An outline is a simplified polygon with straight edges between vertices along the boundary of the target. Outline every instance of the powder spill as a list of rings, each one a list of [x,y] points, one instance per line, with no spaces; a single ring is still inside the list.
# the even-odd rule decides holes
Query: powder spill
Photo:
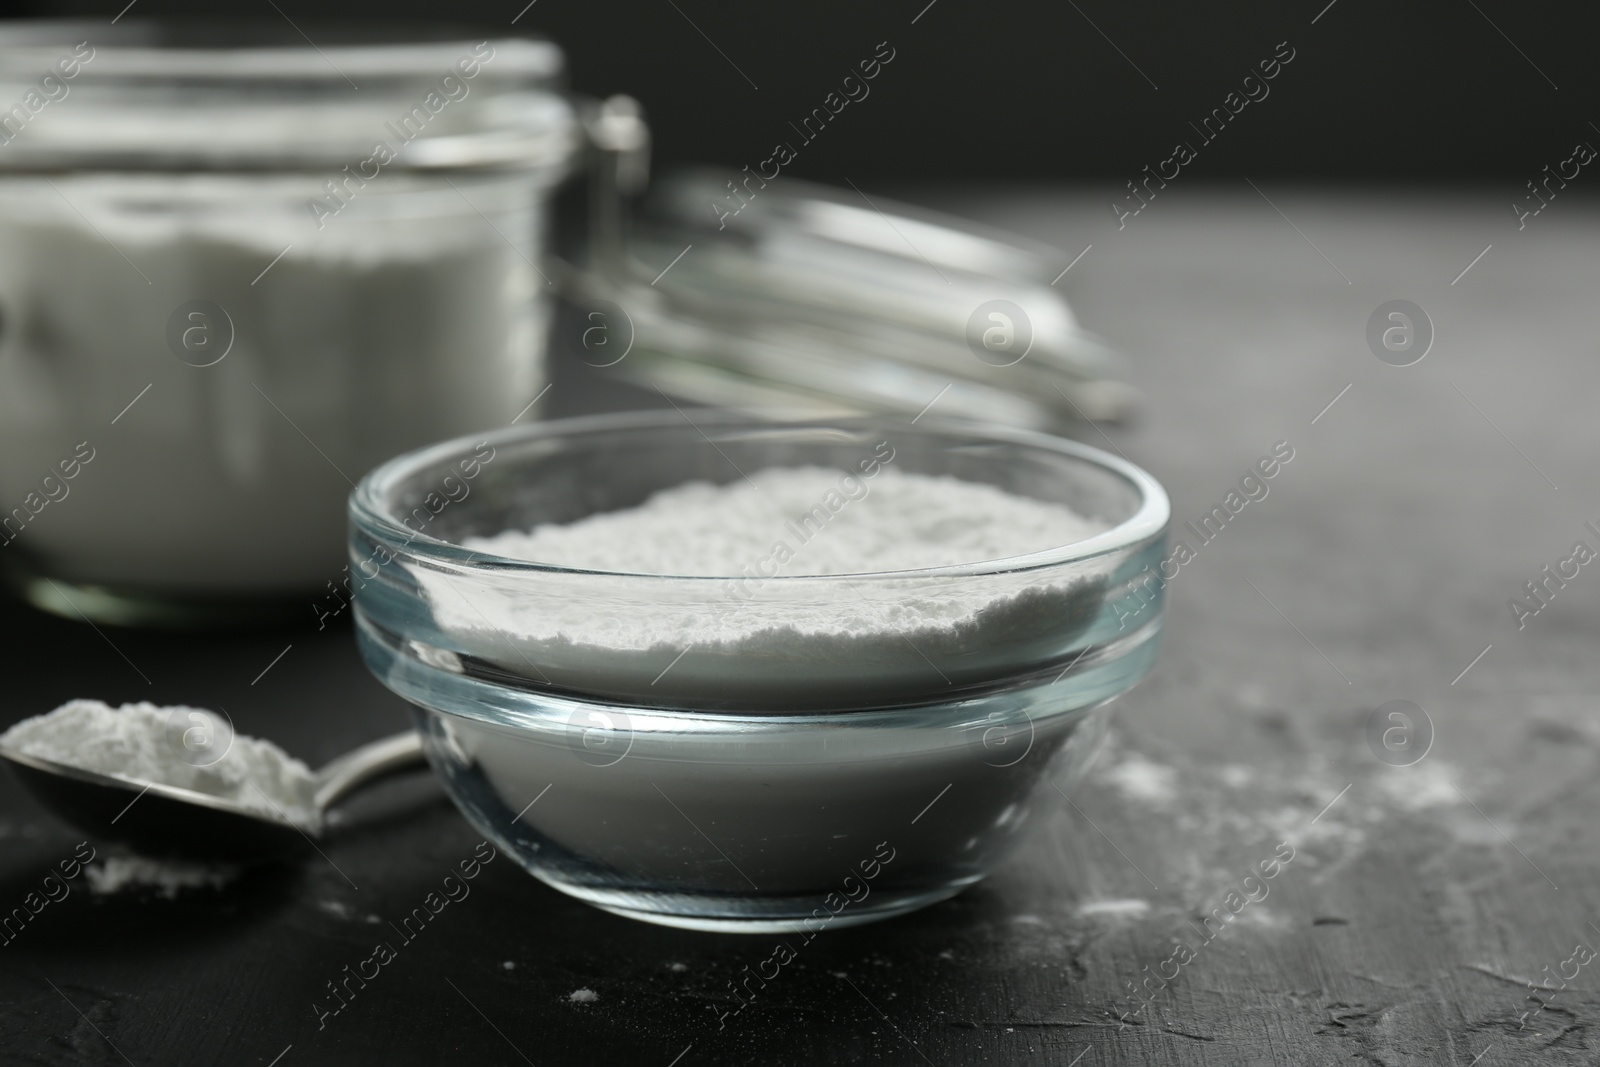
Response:
[[[596,1002],[599,998],[598,994],[591,989],[585,988],[580,988],[571,992],[568,997],[569,1003],[587,1004]]]
[[[1102,776],[1127,798],[1152,804],[1165,804],[1175,799],[1177,774],[1172,767],[1154,762],[1136,753],[1130,753],[1126,759],[1106,770]]]
[[[134,855],[111,856],[83,869],[91,890],[97,896],[113,895],[136,890],[152,890],[164,899],[172,900],[185,890],[206,889],[221,890],[238,876],[239,869],[234,866],[171,860],[160,860]]]
[[[330,915],[343,920],[355,921],[359,918],[351,906],[341,901],[335,900],[324,900],[317,903],[320,909]],[[382,920],[376,915],[369,913],[359,917],[360,921],[369,924],[379,924]]]
[[[1221,769],[1220,776],[1225,785],[1232,789],[1239,790],[1251,785],[1257,775],[1251,768],[1240,765],[1228,765]]]
[[[1389,803],[1406,812],[1420,812],[1435,808],[1462,804],[1463,798],[1452,783],[1458,776],[1456,769],[1439,760],[1426,760],[1412,766],[1396,768],[1376,779],[1380,790]]]
[[[1141,917],[1149,913],[1150,905],[1145,899],[1112,899],[1086,902],[1077,909],[1079,916],[1086,918],[1103,917],[1118,919],[1133,919]]]
[[[1290,920],[1264,906],[1246,907],[1237,917],[1239,925],[1253,927],[1264,930],[1283,930],[1289,928],[1291,924]]]
[[[236,734],[227,719],[206,710],[184,706],[162,707],[143,702],[114,708],[98,700],[70,701],[49,713],[21,721],[0,736],[0,747],[60,764],[109,775],[137,785],[157,784],[187,789],[226,799],[267,816],[283,815],[300,824],[314,827],[319,822],[311,803],[313,776],[306,766],[267,741]]]

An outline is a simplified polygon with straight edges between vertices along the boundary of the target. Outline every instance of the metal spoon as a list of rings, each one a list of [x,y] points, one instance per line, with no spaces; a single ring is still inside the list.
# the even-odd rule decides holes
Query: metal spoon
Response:
[[[326,813],[335,802],[365,784],[424,763],[420,735],[410,731],[361,746],[315,771],[306,805],[316,815],[315,824],[298,823],[281,810],[266,814],[228,798],[164,784],[137,782],[40,758],[1,746],[0,755],[36,800],[95,840],[123,844],[147,855],[233,861],[292,857],[312,853],[324,831]]]

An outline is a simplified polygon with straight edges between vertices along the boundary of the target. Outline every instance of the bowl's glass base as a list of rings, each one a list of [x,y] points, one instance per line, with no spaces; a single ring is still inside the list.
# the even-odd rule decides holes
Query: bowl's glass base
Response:
[[[1065,711],[1055,703],[1070,691],[1045,680],[1031,688],[933,707],[841,716],[710,721],[700,716],[580,708],[575,718],[547,697],[553,716],[514,728],[421,708],[414,709],[425,751],[453,800],[476,828],[547,886],[617,915],[677,928],[730,933],[814,935],[821,932],[895,917],[953,896],[986,876],[1015,845],[1034,810],[1057,799],[1049,784],[1071,790],[1103,741],[1111,709],[1108,699]]]
[[[818,901],[808,898],[798,910],[792,904],[754,900],[741,902],[738,915],[731,912],[726,898],[704,898],[675,894],[668,900],[655,895],[641,896],[639,907],[630,907],[610,899],[598,900],[578,887],[565,886],[541,877],[554,888],[618,916],[675,928],[706,932],[749,934],[791,934],[810,935],[894,918],[953,897],[979,878],[973,878],[948,886],[926,891],[876,894],[866,903],[851,906],[825,919],[812,915]]]

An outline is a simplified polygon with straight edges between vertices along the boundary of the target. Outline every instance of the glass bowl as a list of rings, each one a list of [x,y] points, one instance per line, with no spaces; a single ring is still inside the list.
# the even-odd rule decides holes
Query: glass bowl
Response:
[[[1103,741],[1112,701],[1150,671],[1160,640],[1168,498],[1154,478],[1125,461],[1074,442],[1027,431],[959,422],[872,417],[775,423],[745,415],[698,411],[616,415],[528,425],[448,442],[394,459],[369,474],[351,497],[350,576],[360,651],[377,678],[412,704],[429,759],[468,820],[544,882],[616,914],[693,929],[809,932],[884,918],[951,896],[993,870],[1050,787],[1071,789]],[[1073,544],[1012,558],[925,569],[841,575],[800,575],[716,577],[601,572],[500,557],[462,547],[462,540],[634,506],[660,490],[697,479],[722,484],[778,465],[835,467],[866,487],[882,467],[990,484],[1101,520],[1105,531]],[[805,620],[854,619],[846,635]]]

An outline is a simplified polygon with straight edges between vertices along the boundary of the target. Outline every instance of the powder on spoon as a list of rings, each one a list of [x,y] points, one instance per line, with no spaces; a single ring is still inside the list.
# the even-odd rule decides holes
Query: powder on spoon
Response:
[[[227,720],[207,710],[184,706],[162,707],[146,702],[112,707],[100,701],[82,699],[70,701],[47,714],[23,720],[0,735],[0,747],[60,764],[109,775],[138,785],[155,784],[183,788],[229,800],[267,816],[286,816],[298,824],[314,826],[319,822],[311,802],[313,772],[271,742],[235,733]]]

